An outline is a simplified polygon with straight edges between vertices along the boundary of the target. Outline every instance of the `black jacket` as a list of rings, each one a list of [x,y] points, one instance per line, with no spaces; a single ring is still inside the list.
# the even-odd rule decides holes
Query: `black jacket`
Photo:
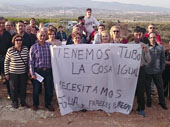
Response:
[[[12,41],[12,37],[10,33],[6,31],[5,30],[1,36],[0,34],[0,55],[5,56],[8,48],[12,46],[11,39]]]

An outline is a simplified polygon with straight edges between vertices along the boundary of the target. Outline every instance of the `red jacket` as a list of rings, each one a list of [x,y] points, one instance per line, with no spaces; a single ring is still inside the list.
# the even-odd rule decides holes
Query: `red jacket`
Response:
[[[156,39],[157,43],[161,44],[162,46],[162,41],[160,35],[158,34],[156,34]],[[149,38],[149,33],[145,33],[145,37]]]

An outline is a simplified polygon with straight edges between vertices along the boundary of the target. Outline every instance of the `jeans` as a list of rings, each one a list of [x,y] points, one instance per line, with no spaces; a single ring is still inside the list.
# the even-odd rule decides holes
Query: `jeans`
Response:
[[[45,96],[45,106],[47,106],[51,105],[51,103],[53,96],[53,91],[54,87],[52,73],[52,69],[48,69],[44,70],[44,69],[35,68],[35,72],[36,72],[42,76],[43,78],[44,76],[44,80]],[[40,90],[42,83],[41,84],[38,80],[34,79],[33,80],[33,105],[35,106],[39,106],[39,96]]]
[[[146,74],[146,91],[147,99],[147,103],[151,104],[152,103],[151,94],[151,84],[152,78],[156,86],[158,93],[159,99],[159,103],[163,105],[165,105],[165,101],[164,94],[163,86],[162,73],[157,73],[159,74]]]

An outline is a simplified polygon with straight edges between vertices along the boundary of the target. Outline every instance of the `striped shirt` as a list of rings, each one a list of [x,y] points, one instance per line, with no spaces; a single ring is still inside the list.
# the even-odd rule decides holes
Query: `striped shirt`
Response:
[[[16,50],[14,47],[10,47],[7,51],[4,63],[4,71],[5,75],[8,75],[9,73],[18,74],[22,74],[26,73],[26,68],[27,68],[26,66],[28,62],[29,52],[27,47],[23,46],[21,50],[21,51]]]
[[[51,59],[50,48],[50,44],[46,42],[45,42],[43,46],[41,46],[38,42],[36,43],[35,44],[31,46],[30,50],[29,59],[29,63],[30,71],[31,75],[35,75],[34,69],[37,68],[51,68]]]

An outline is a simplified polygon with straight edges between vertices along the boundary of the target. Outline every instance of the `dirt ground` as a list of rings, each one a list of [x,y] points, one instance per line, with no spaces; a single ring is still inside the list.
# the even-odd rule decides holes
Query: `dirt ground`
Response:
[[[163,110],[158,104],[158,100],[157,96],[153,97],[153,104],[152,108],[147,108],[147,106],[145,111],[147,116],[143,117],[137,114],[135,110],[137,106],[136,104],[136,100],[135,100],[133,108],[133,110],[130,115],[127,115],[119,113],[115,113],[109,114],[102,111],[73,112],[73,113],[63,116],[60,115],[60,111],[56,100],[56,95],[53,99],[52,105],[55,107],[55,112],[50,112],[46,109],[44,107],[44,90],[40,96],[40,110],[36,111],[33,111],[32,108],[26,108],[21,107],[17,109],[12,108],[11,104],[11,100],[7,100],[7,94],[5,85],[1,82],[0,83],[0,127],[170,127],[170,102],[166,97],[166,102],[169,109],[167,110]],[[32,107],[32,86],[29,82],[27,93],[27,103]]]

